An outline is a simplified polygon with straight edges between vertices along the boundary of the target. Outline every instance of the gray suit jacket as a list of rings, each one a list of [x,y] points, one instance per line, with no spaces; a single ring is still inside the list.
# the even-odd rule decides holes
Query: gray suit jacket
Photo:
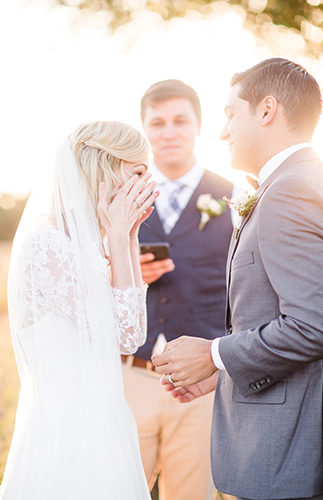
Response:
[[[211,448],[214,483],[221,492],[252,499],[273,499],[309,497],[323,493],[322,426],[323,292],[323,165],[310,147],[292,154],[260,187],[255,194],[258,198],[256,207],[244,220],[237,237],[231,241],[227,266],[227,335],[220,342],[220,355],[228,371],[220,372],[215,397]]]

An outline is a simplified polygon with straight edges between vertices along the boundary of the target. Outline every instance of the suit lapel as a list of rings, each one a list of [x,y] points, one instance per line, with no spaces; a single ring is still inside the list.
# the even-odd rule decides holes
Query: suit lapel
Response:
[[[239,243],[243,229],[252,215],[261,198],[274,180],[287,169],[292,167],[296,164],[305,161],[319,161],[319,159],[312,148],[308,147],[295,152],[286,159],[261,185],[252,196],[257,197],[257,201],[254,208],[243,220],[236,238],[235,237],[236,230],[234,230],[231,240],[228,256],[226,271],[227,294],[226,317],[226,325],[228,329],[231,326],[229,297],[229,293],[231,277],[231,269],[232,261]]]
[[[253,209],[248,215],[244,217],[237,235],[236,233],[236,227],[234,230],[231,239],[228,255],[226,270],[226,288],[227,292],[226,315],[226,324],[227,328],[231,328],[230,319],[229,291],[231,280],[231,264],[241,236],[242,231],[247,222],[250,218],[258,203],[270,184],[264,183],[257,189],[257,191],[252,195],[257,198],[257,200]]]
[[[319,159],[312,148],[304,148],[290,155],[269,177],[268,177],[255,192],[253,196],[257,198],[256,204],[253,210],[245,217],[244,217],[240,228],[236,239],[233,233],[228,256],[228,260],[231,262],[240,239],[241,234],[246,224],[252,215],[256,206],[267,189],[273,181],[287,169],[290,168],[296,164],[303,161],[319,160]]]
[[[257,198],[254,207],[243,219],[240,227],[238,231],[238,233],[236,233],[236,227],[234,230],[231,241],[229,252],[229,259],[231,263],[231,261],[234,255],[236,249],[243,229],[246,224],[252,215],[253,212],[260,200],[263,195],[270,184],[264,183],[257,189],[257,190],[253,195],[253,197]]]

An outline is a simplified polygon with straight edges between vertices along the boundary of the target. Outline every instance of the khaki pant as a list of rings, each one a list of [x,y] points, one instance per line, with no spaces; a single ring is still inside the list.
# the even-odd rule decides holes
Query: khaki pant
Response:
[[[137,422],[140,444],[142,461],[150,489],[152,488],[159,472],[159,500],[211,500],[216,492],[213,486],[210,463],[210,438],[213,401],[213,393],[186,404],[180,403],[164,390],[157,375],[142,368],[130,366],[132,357],[128,357],[127,363],[123,365],[125,393],[126,398]]]

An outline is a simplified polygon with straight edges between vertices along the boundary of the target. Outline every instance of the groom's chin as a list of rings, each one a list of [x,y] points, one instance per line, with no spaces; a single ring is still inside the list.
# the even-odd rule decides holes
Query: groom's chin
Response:
[[[248,172],[248,167],[244,164],[242,164],[234,160],[234,158],[231,158],[231,163],[230,161],[231,166],[233,169],[245,172],[249,173]]]
[[[255,173],[251,171],[250,164],[249,164],[244,161],[239,160],[233,156],[231,156],[231,160],[230,163],[232,168],[239,171],[243,172],[247,174],[252,174]]]

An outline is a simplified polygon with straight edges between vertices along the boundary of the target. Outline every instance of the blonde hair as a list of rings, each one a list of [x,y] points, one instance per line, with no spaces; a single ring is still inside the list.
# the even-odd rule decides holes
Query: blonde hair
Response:
[[[150,146],[148,140],[139,132],[130,126],[126,124],[114,121],[99,121],[95,122],[83,124],[76,128],[70,136],[71,146],[76,163],[92,201],[97,216],[99,182],[103,182],[107,185],[108,197],[107,201],[109,204],[127,178],[124,162],[136,163],[147,157],[150,151]]]

